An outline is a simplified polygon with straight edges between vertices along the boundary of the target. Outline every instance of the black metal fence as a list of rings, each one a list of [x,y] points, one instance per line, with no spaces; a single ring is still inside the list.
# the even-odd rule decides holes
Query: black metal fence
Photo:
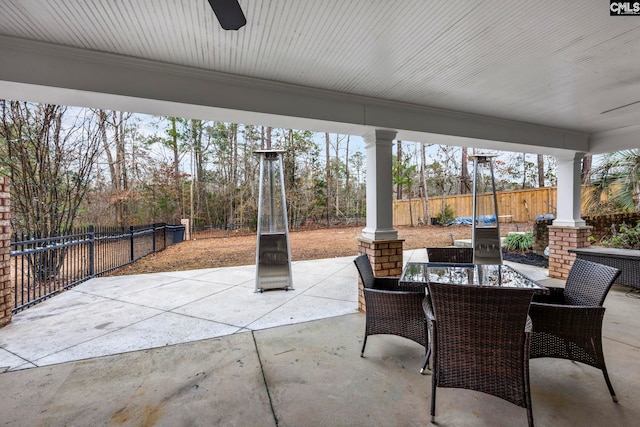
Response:
[[[131,263],[144,256],[161,250],[184,239],[184,226],[160,223],[150,225],[125,228],[113,227],[98,227],[90,226],[66,235],[42,237],[22,234],[14,234],[11,244],[11,272],[14,289],[14,313],[26,308],[91,278],[104,274]]]

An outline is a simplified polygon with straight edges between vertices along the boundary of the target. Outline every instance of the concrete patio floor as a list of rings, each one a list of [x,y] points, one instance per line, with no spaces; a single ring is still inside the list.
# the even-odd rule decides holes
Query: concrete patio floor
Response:
[[[356,272],[350,257],[323,260],[294,262],[293,271],[295,290],[254,293],[254,266],[94,279],[16,315],[12,323],[0,330],[0,373],[0,386],[5,394],[0,401],[0,424],[9,426],[38,425],[120,425],[135,426],[232,425],[280,426],[399,425],[428,425],[431,376],[418,374],[425,349],[413,342],[392,336],[373,336],[369,341],[364,359],[360,355],[365,316],[357,311]],[[600,370],[562,360],[536,359],[531,361],[531,384],[534,418],[538,426],[637,425],[640,409],[637,403],[640,392],[640,330],[637,319],[640,300],[627,293],[629,288],[615,285],[607,298],[604,332],[605,352],[612,381],[621,402],[612,403]],[[440,426],[480,425],[503,426],[526,425],[526,410],[488,395],[465,390],[438,389],[437,421]],[[545,279],[546,271],[518,265],[519,270],[537,280]],[[424,259],[424,250],[405,251],[405,261]]]

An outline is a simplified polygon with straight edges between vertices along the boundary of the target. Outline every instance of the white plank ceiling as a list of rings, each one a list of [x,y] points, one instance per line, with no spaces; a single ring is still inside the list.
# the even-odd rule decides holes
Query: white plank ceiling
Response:
[[[640,122],[640,16],[610,17],[608,2],[600,0],[563,1],[553,0],[520,1],[480,0],[239,0],[249,23],[238,31],[223,31],[206,0],[0,0],[0,36],[48,43],[260,79],[345,94],[461,112],[593,134],[633,128]]]

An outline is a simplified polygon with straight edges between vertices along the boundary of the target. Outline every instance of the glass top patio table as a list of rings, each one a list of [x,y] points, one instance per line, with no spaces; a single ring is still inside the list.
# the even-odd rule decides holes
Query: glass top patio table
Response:
[[[408,262],[404,268],[399,282],[399,286],[418,286],[430,283],[435,283],[497,287],[523,288],[532,289],[537,293],[545,294],[549,292],[547,288],[541,285],[507,265],[499,264],[481,265],[469,264],[428,263],[418,262]]]

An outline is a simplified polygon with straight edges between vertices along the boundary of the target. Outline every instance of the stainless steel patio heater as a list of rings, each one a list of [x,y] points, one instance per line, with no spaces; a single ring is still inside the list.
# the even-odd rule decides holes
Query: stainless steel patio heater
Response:
[[[284,150],[257,150],[256,153],[260,155],[260,172],[256,256],[256,292],[272,289],[293,289],[292,283],[291,262],[284,181],[283,166],[281,155]]]
[[[493,166],[493,160],[496,154],[476,154],[468,157],[473,158],[473,220],[472,246],[473,250],[473,264],[502,264],[502,257],[497,199]]]

